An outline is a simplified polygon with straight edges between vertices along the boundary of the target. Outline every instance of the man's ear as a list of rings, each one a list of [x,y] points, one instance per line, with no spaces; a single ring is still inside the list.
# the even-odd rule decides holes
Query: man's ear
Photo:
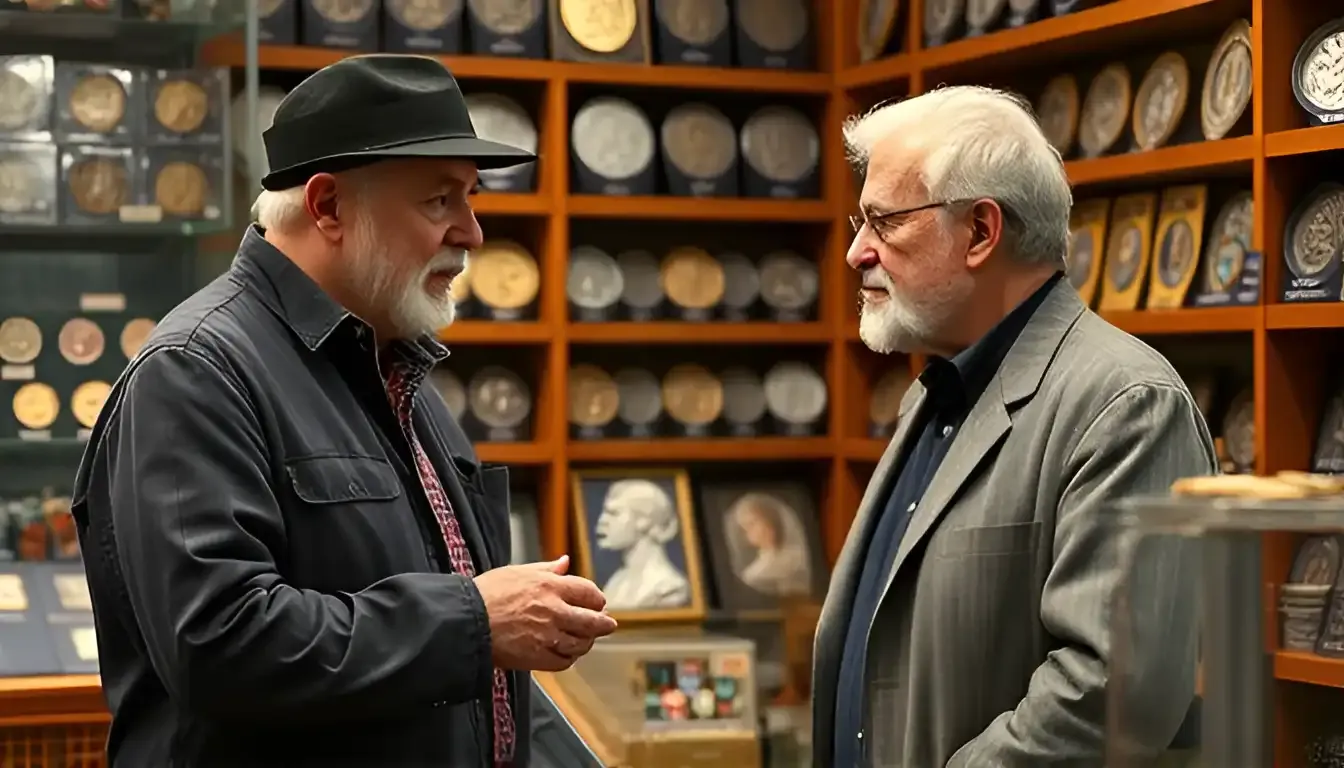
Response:
[[[319,173],[310,178],[304,188],[304,202],[309,215],[321,233],[331,241],[339,240],[343,232],[343,224],[340,217],[340,211],[337,180],[331,173]]]
[[[970,240],[967,257],[968,268],[976,268],[982,266],[999,243],[1002,237],[1005,215],[1001,206],[995,200],[983,199],[973,203],[970,213]]]

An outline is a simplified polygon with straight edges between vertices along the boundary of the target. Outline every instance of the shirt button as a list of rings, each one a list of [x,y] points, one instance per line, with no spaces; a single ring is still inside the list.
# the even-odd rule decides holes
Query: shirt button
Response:
[[[949,425],[950,426],[944,426],[942,432],[942,437],[948,437],[953,431],[953,427]]]
[[[907,513],[912,513],[916,508],[918,502],[913,502],[908,505],[907,509]]]
[[[864,735],[862,731],[859,731],[857,735],[857,739],[862,740]]]

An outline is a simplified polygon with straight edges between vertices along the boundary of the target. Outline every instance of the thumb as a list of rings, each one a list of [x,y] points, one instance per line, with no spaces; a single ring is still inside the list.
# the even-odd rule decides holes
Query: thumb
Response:
[[[531,566],[541,569],[551,571],[562,576],[568,572],[570,564],[570,559],[568,555],[562,555],[561,557],[551,561],[532,563]]]

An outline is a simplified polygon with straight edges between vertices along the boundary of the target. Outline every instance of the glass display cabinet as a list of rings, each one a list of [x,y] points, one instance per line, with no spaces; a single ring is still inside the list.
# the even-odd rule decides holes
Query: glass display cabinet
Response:
[[[111,385],[132,360],[159,318],[210,276],[200,271],[201,256],[213,248],[231,249],[236,197],[252,183],[236,178],[230,104],[255,105],[257,58],[254,43],[243,71],[202,66],[199,53],[204,42],[220,35],[256,35],[255,3],[231,1],[103,0],[0,0],[0,347],[0,716],[0,765],[102,765],[104,706],[97,682],[97,648],[69,503],[74,471]]]

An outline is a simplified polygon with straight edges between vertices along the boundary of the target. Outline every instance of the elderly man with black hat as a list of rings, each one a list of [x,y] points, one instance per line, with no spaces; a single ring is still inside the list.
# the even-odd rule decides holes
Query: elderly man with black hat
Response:
[[[483,237],[469,202],[480,170],[533,162],[528,152],[476,138],[458,84],[439,62],[423,57],[373,55],[348,58],[314,74],[288,94],[263,137],[271,170],[255,207],[259,222],[247,231],[231,270],[169,313],[117,383],[91,438],[77,477],[75,513],[93,599],[104,689],[113,715],[108,747],[112,768],[247,766],[485,767],[528,764],[528,670],[564,670],[616,626],[597,587],[567,572],[568,560],[510,566],[507,470],[483,466],[439,396],[421,382],[447,355],[433,334],[454,319],[449,287]]]

